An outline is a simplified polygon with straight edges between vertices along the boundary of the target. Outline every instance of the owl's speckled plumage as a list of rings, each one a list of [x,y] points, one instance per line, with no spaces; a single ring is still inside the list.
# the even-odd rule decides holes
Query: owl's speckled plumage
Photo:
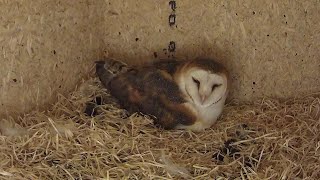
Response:
[[[220,74],[228,78],[226,69],[221,65],[209,59],[197,59],[189,61],[180,61],[171,59],[155,62],[147,65],[136,67],[130,67],[123,62],[114,60],[96,61],[96,71],[98,76],[104,87],[110,91],[111,95],[118,99],[122,107],[130,112],[141,112],[153,116],[155,124],[165,129],[189,129],[197,131],[210,127],[220,114],[222,109],[219,107],[218,115],[212,120],[207,121],[205,116],[201,114],[202,110],[200,106],[184,88],[188,83],[186,80],[188,72],[201,72],[200,74],[206,72],[211,73]],[[206,85],[201,84],[198,90]],[[222,100],[224,105],[226,94]],[[197,69],[205,70],[203,72]]]

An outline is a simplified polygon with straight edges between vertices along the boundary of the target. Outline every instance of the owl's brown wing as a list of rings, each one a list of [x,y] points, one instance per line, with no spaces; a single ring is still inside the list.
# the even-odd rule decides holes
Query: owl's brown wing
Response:
[[[190,109],[185,106],[186,101],[178,86],[176,82],[174,82],[172,77],[167,71],[159,69],[156,67],[153,69],[148,69],[144,74],[145,92],[149,91],[148,97],[152,97],[152,102],[150,102],[150,105],[146,106],[148,112],[150,112],[157,117],[156,124],[158,124],[166,129],[170,129],[174,128],[178,124],[189,125],[193,124],[196,119],[195,115],[191,113]]]
[[[117,99],[122,107],[123,108],[127,110],[131,113],[133,113],[139,111],[139,105],[143,100],[144,96],[143,88],[139,85],[140,79],[136,77],[136,71],[131,71],[117,76],[110,80],[110,81],[105,87],[109,90],[111,95]]]
[[[186,102],[177,85],[172,79],[172,76],[168,72],[152,67],[144,67],[120,75],[111,80],[108,88],[113,96],[117,98],[125,109],[155,116],[154,123],[166,129],[173,129],[177,124],[189,125],[193,124],[196,118],[184,104]]]

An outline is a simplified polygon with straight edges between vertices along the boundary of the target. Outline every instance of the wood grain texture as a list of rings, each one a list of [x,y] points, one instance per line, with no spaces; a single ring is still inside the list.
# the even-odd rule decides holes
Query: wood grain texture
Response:
[[[58,94],[67,95],[79,83],[82,78],[86,77],[93,66],[92,61],[98,59],[102,54],[102,43],[101,32],[103,31],[102,18],[102,13],[104,1],[82,0],[61,1],[57,0],[45,0],[25,1],[12,0],[8,1],[0,1],[0,48],[1,54],[0,59],[1,63],[0,70],[0,117],[13,116],[33,110],[43,110],[48,108],[48,105],[56,100]]]
[[[200,2],[196,0],[176,1],[177,7],[175,12],[176,16],[176,26],[170,27],[168,23],[168,18],[172,11],[167,1],[136,0],[138,1],[110,1],[105,12],[105,55],[134,64],[140,64],[162,58],[170,58],[174,55],[181,59],[187,59],[203,56],[217,59],[229,69],[232,82],[232,87],[229,98],[235,98],[242,102],[249,102],[266,97],[285,99],[296,97],[301,97],[307,94],[320,91],[320,26],[318,22],[320,9],[320,1],[316,0],[306,1],[290,0],[278,1],[274,0],[266,1],[259,0],[255,1],[242,1],[204,0]],[[173,54],[167,50],[170,41],[176,41],[176,50]]]

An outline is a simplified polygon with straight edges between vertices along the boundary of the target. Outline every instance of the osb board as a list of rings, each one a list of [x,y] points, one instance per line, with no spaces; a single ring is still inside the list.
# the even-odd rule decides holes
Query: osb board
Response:
[[[288,0],[252,1],[194,0],[176,1],[176,11],[172,10],[169,4],[169,0],[161,1],[145,0],[125,1],[110,0],[106,1],[104,38],[105,42],[105,52],[107,56],[123,60],[132,63],[141,63],[161,58],[165,58],[174,56],[181,59],[190,58],[201,56],[213,57],[226,64],[232,75],[233,86],[230,97],[236,98],[242,101],[252,101],[258,98],[269,97],[284,99],[300,96],[320,90],[320,27],[319,23],[320,1],[316,0],[308,1]],[[173,40],[177,45],[175,52],[168,52],[168,43]],[[170,28],[168,20],[170,14],[176,14],[176,23]]]
[[[102,51],[101,49],[102,41],[99,33],[103,31],[101,24],[103,16],[101,16],[103,5],[103,1],[91,0],[64,1],[52,0],[35,0],[29,1],[11,0],[3,1],[0,1],[0,48],[1,54],[0,59],[1,63],[0,70],[0,75],[1,79],[0,86],[0,117],[28,111],[34,108],[38,108],[53,101],[58,93],[64,94],[73,89],[82,77],[85,76],[91,67],[92,60],[97,58]]]

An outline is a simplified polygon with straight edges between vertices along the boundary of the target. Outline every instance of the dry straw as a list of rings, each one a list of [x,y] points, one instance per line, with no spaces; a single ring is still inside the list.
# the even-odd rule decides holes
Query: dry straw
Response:
[[[68,98],[60,96],[58,102],[47,112],[33,112],[18,119],[9,119],[1,122],[0,129],[2,133],[0,137],[0,179],[215,179],[320,179],[320,103],[319,94],[314,94],[302,99],[296,99],[289,102],[280,102],[273,100],[263,100],[250,105],[242,105],[232,102],[226,108],[223,115],[216,125],[204,132],[198,133],[183,131],[166,131],[155,128],[149,118],[138,114],[134,114],[128,117],[125,111],[120,109],[108,94],[102,90],[96,78],[85,82]],[[100,114],[94,117],[88,117],[83,112],[87,102],[92,100],[96,96],[102,96],[108,99],[109,103],[99,106]]]

